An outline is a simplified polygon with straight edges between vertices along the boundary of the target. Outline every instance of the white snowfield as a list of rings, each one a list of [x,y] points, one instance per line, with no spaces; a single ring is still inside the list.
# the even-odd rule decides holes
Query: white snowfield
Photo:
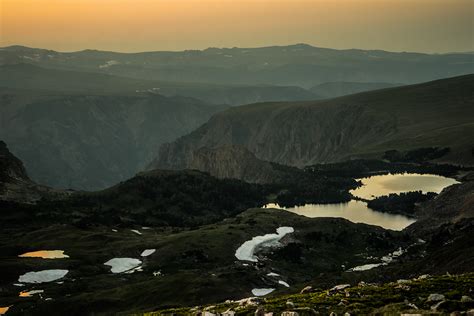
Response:
[[[277,282],[281,285],[285,286],[286,287],[290,287],[290,286],[287,282],[280,280]]]
[[[255,262],[259,261],[255,255],[255,252],[260,248],[265,247],[269,247],[280,246],[279,241],[286,235],[294,232],[294,227],[280,227],[277,229],[277,233],[267,234],[266,235],[253,237],[252,239],[245,242],[236,250],[235,255],[238,260]]]
[[[54,269],[50,270],[45,270],[34,272],[29,272],[24,274],[19,277],[18,282],[23,283],[41,283],[50,282],[63,278],[69,271],[67,270],[57,269]]]
[[[142,257],[146,257],[151,255],[152,254],[157,250],[155,249],[145,249],[141,254]]]
[[[268,294],[269,294],[275,290],[272,288],[254,288],[256,289],[252,289],[252,294],[255,296],[264,296]]]
[[[142,262],[141,260],[133,258],[113,258],[103,264],[106,265],[111,266],[111,272],[114,273],[120,273],[128,271],[136,268],[140,266]]]
[[[348,272],[355,271],[366,271],[380,266],[384,266],[389,264],[396,258],[400,256],[406,252],[407,251],[399,247],[399,249],[385,256],[384,256],[380,259],[381,261],[380,263],[364,264],[366,265],[357,266],[348,270]]]

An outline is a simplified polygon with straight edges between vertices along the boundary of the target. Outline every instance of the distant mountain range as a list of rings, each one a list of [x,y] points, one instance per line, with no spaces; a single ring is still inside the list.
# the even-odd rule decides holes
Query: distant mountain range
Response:
[[[287,101],[321,99],[321,97],[314,93],[300,87],[290,86],[215,84],[159,81],[117,76],[104,73],[86,72],[90,69],[70,70],[46,68],[35,64],[21,63],[0,65],[0,87],[15,89],[37,90],[49,94],[116,95],[144,96],[158,94],[166,96],[184,96],[196,98],[208,103],[223,105],[239,105],[258,102],[275,101]]]
[[[188,157],[195,150],[205,146],[215,157],[229,154],[214,150],[221,145],[240,145],[236,155],[275,162],[300,166],[309,163],[338,160],[361,154],[376,154],[390,147],[456,146],[468,137],[463,132],[471,130],[464,107],[457,115],[449,102],[457,103],[456,92],[426,91],[432,106],[413,97],[392,95],[401,89],[378,91],[371,100],[365,99],[366,94],[329,101],[298,103],[304,101],[315,100],[474,72],[473,54],[459,53],[437,55],[378,51],[328,49],[299,44],[258,48],[210,48],[202,51],[123,53],[89,50],[67,53],[17,46],[0,48],[0,138],[6,140],[13,153],[23,160],[29,175],[37,182],[55,187],[93,190],[106,187],[131,176],[142,169],[156,157],[161,144],[173,141],[203,124],[214,114],[231,106],[260,102],[275,102],[270,104],[246,106],[218,115],[191,136],[181,139],[170,149],[164,149],[154,166],[175,167],[198,167],[207,160],[207,171],[224,169],[211,167],[209,157],[202,156],[200,161]],[[408,121],[415,117],[422,121],[437,121],[428,127],[427,122],[412,130],[424,132],[416,138],[397,144],[400,126],[406,123],[397,120],[396,108],[404,111]],[[251,177],[235,169],[227,172],[262,181],[268,176],[257,167]],[[424,115],[408,115],[409,108],[426,108]],[[464,152],[455,161],[469,161],[468,147],[462,145]],[[181,145],[197,135],[205,132],[187,145]],[[260,162],[253,161],[249,165],[258,166]],[[437,129],[440,121],[442,127],[448,130]],[[467,122],[461,127],[458,122]]]
[[[193,132],[171,143],[162,145],[158,156],[148,168],[159,168],[178,169],[196,167],[196,158],[201,148],[213,149],[230,145],[238,145],[246,148],[259,159],[287,165],[300,166],[323,162],[330,162],[344,160],[356,157],[381,157],[385,151],[394,149],[403,150],[432,146],[437,147],[450,147],[450,153],[442,158],[445,162],[474,165],[474,120],[474,75],[463,76],[420,84],[373,91],[326,100],[309,102],[290,102],[254,104],[229,109],[213,116],[209,121]]]
[[[415,83],[470,73],[474,73],[474,64],[473,55],[468,53],[434,54],[412,53],[399,53],[376,50],[361,50],[357,49],[341,50],[314,47],[306,44],[264,47],[258,48],[210,48],[203,50],[191,50],[176,52],[121,53],[91,50],[65,53],[49,50],[15,46],[0,48],[0,64],[30,63],[41,67],[103,73],[142,79],[178,82],[193,82],[219,84],[233,84],[254,85],[258,84],[296,86],[307,88],[326,82],[358,82]]]

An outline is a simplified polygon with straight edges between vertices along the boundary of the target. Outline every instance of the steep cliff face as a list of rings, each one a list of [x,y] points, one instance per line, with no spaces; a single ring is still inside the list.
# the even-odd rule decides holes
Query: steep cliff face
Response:
[[[195,169],[207,172],[218,178],[232,178],[241,180],[252,183],[272,183],[280,181],[285,175],[284,171],[273,163],[260,160],[253,154],[244,147],[235,145],[231,146],[230,145],[213,149],[205,148],[201,148],[194,152],[189,167]]]
[[[13,201],[25,203],[29,203],[38,200],[50,190],[45,187],[39,186],[30,179],[27,174],[22,162],[9,151],[5,142],[0,141],[0,201]]]
[[[4,184],[8,182],[31,182],[27,174],[22,162],[9,151],[5,142],[0,141],[0,183]]]
[[[442,157],[446,161],[473,165],[474,159],[469,150],[474,147],[474,140],[469,135],[474,135],[474,98],[472,92],[474,85],[474,76],[470,75],[415,85],[369,92],[323,101],[292,103],[272,103],[256,104],[229,109],[214,116],[205,124],[193,132],[172,143],[161,146],[158,157],[150,167],[178,169],[190,166],[196,150],[203,147],[214,148],[226,145],[239,145],[246,148],[260,159],[288,165],[301,166],[315,163],[336,161],[359,156],[380,156],[384,151],[392,149],[409,149],[430,146],[451,147],[450,157]]]
[[[104,188],[131,177],[146,166],[156,155],[156,144],[167,142],[187,133],[206,121],[211,115],[226,107],[210,105],[196,99],[180,97],[170,98],[158,95],[137,96],[63,95],[52,95],[5,92],[2,99],[2,114],[0,118],[0,137],[8,143],[12,152],[22,160],[31,178],[36,182],[54,187],[90,190]]]

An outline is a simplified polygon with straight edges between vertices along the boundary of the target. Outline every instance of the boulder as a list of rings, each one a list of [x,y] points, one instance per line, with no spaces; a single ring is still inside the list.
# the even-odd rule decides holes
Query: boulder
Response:
[[[435,294],[430,294],[427,299],[426,301],[429,302],[437,302],[445,300],[445,296],[441,294],[433,293]]]
[[[312,287],[311,286],[307,286],[303,288],[300,292],[300,294],[310,293],[314,291]]]

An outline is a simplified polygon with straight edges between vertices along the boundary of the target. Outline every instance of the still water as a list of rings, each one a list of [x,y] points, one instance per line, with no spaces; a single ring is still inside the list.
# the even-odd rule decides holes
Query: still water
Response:
[[[267,204],[266,208],[280,208],[301,215],[312,218],[323,217],[333,217],[344,218],[355,223],[363,223],[380,226],[387,229],[397,230],[401,230],[406,227],[415,222],[415,220],[404,216],[378,212],[368,208],[366,202],[352,200],[347,203],[327,204],[308,204],[301,206],[287,208],[283,208],[275,204]]]
[[[39,251],[29,252],[19,255],[19,257],[37,258],[50,259],[54,259],[69,258],[69,256],[65,254],[63,250],[41,250]]]
[[[361,201],[352,200],[346,203],[328,204],[308,204],[301,206],[286,208],[281,207],[277,204],[268,204],[264,207],[271,208],[280,208],[301,215],[314,218],[319,217],[335,217],[344,218],[355,223],[363,223],[380,226],[387,229],[397,230],[401,230],[415,222],[415,220],[406,216],[379,212],[368,208],[366,203]],[[457,181],[453,179],[435,175],[423,174],[406,174],[394,174],[380,175],[359,179],[364,184],[360,187],[351,191],[354,196],[369,200],[379,196],[387,195],[391,193],[398,193],[412,191],[435,192],[438,193],[447,186],[458,183]]]
[[[460,182],[454,179],[436,175],[426,174],[410,174],[406,173],[404,174],[396,174],[378,175],[360,179],[363,185],[355,190],[350,191],[354,196],[369,200],[374,198],[392,193],[398,193],[412,191],[422,191],[423,193],[432,192],[439,193],[446,187]]]

